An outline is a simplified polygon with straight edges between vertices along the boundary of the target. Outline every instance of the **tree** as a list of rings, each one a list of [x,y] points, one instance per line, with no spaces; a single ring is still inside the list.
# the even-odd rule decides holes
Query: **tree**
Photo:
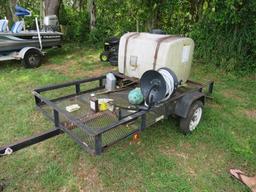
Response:
[[[90,17],[90,30],[93,30],[96,26],[96,5],[95,0],[88,0],[88,10]]]
[[[74,0],[73,3],[72,7],[74,10],[78,10],[81,11],[84,5],[85,1],[83,0]]]
[[[206,0],[191,0],[189,1],[190,5],[190,13],[192,17],[193,22],[197,22],[199,19],[201,12],[200,12],[202,8],[205,1]]]
[[[8,17],[7,18],[8,20],[12,20],[12,16],[10,10],[9,1],[7,0],[0,0],[0,18]]]
[[[18,0],[10,0],[9,3],[9,8],[11,13],[11,17],[14,22],[15,20],[16,22],[17,18],[15,14],[15,8],[17,1]]]
[[[45,8],[45,15],[58,15],[59,10],[60,6],[60,0],[44,0]]]

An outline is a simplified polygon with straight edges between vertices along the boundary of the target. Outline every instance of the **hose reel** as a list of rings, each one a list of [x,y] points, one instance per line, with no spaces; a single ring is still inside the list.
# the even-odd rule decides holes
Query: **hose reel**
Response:
[[[140,85],[142,93],[144,97],[145,103],[145,105],[149,106],[168,100],[170,97],[175,91],[178,86],[178,81],[177,77],[173,71],[167,68],[161,68],[157,70],[158,71],[152,70],[146,71],[142,76],[140,80]]]

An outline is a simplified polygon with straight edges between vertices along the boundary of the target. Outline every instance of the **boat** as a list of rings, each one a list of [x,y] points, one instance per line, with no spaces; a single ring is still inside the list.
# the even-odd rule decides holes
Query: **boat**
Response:
[[[26,30],[24,20],[16,22],[10,31],[0,32],[0,55],[10,54],[10,52],[19,51],[26,47],[34,47],[40,49],[55,47],[61,47],[62,41],[63,33],[57,31],[58,19],[56,15],[51,15],[44,18],[44,24],[42,29],[39,29],[37,18],[35,19],[36,21],[37,30]],[[22,8],[23,7],[16,6],[16,15],[21,16],[31,15],[31,12],[26,9]]]
[[[24,31],[26,32],[14,33],[9,32],[7,33],[0,33],[0,54],[9,53],[9,52],[18,51],[25,47],[35,47],[40,49],[55,47],[60,47],[62,43],[62,38],[63,34],[59,32],[44,31],[40,31],[41,45],[40,44],[38,35],[37,31]]]

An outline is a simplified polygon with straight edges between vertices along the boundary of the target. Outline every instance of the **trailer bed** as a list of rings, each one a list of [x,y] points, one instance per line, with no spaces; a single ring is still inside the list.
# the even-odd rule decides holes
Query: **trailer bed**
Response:
[[[168,112],[165,110],[171,110],[173,101],[179,99],[183,94],[191,90],[198,90],[202,89],[203,85],[188,80],[188,86],[180,87],[176,92],[169,100],[170,101],[158,105],[152,108],[148,111],[144,110],[134,110],[135,106],[130,105],[128,101],[128,92],[139,84],[135,82],[131,85],[122,88],[118,91],[108,93],[104,93],[104,86],[105,76],[100,76],[102,77],[93,78],[57,85],[37,89],[33,92],[35,96],[37,107],[42,112],[52,121],[53,121],[56,127],[67,133],[78,143],[89,152],[95,154],[99,154],[107,147],[124,138],[132,135],[143,130],[158,121],[167,117]],[[96,113],[91,110],[89,101],[91,93],[95,93],[98,98],[102,98],[113,99],[115,107],[114,111],[107,110],[105,111]],[[58,97],[51,98],[52,95],[42,96],[46,93],[50,93],[65,88],[71,88],[71,90],[71,94],[67,95],[67,89],[62,97],[61,93],[57,93]],[[65,107],[74,104],[78,104],[81,109],[70,113],[65,110]],[[120,82],[124,81],[124,77],[116,75]],[[134,82],[130,78],[129,82]]]
[[[104,83],[106,76],[95,77],[56,85],[52,85],[36,89],[32,92],[35,98],[36,108],[44,114],[54,125],[53,129],[30,138],[0,148],[0,153],[5,154],[13,152],[63,133],[67,133],[73,140],[89,153],[98,155],[102,153],[106,148],[119,141],[142,131],[148,127],[163,119],[167,119],[170,115],[174,114],[176,103],[184,96],[190,93],[197,92],[202,94],[203,88],[207,86],[193,81],[188,81],[186,85],[179,87],[173,95],[168,100],[155,105],[149,109],[142,109],[145,105],[135,106],[128,103],[128,95],[131,90],[139,86],[138,80],[127,77],[119,73],[115,73],[117,80],[118,89],[112,92],[106,92]],[[112,99],[113,110],[109,109],[95,113],[90,107],[90,96],[93,92],[99,98]],[[67,112],[66,107],[77,103],[81,108],[73,112]],[[213,81],[208,88],[208,92],[211,93],[213,88]]]

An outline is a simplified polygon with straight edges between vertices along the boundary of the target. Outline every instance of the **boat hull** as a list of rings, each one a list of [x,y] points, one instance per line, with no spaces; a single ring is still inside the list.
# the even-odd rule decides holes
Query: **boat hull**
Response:
[[[3,54],[15,51],[18,51],[25,47],[35,47],[40,48],[40,45],[37,32],[24,32],[20,33],[16,33],[18,34],[10,33],[0,33],[0,54]],[[43,48],[49,48],[59,46],[63,45],[62,44],[62,38],[63,34],[58,32],[40,32],[41,39]]]

